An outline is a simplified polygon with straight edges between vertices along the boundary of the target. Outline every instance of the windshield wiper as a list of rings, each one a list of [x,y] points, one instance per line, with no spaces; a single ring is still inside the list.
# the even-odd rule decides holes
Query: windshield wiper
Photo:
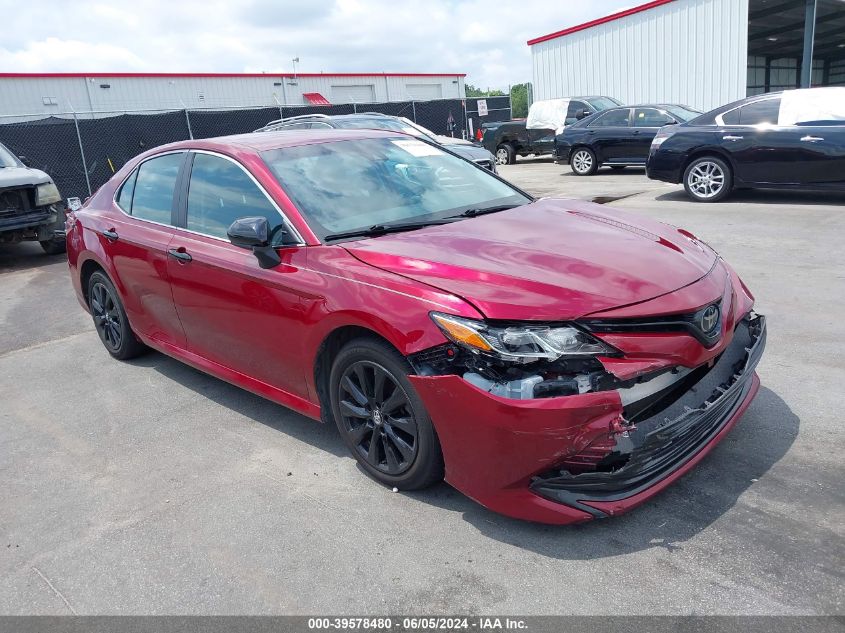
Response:
[[[474,208],[468,209],[457,215],[448,217],[454,218],[469,217],[475,217],[481,215],[503,211],[515,208],[522,205],[512,204],[507,205],[501,205],[482,208]]]
[[[409,231],[433,225],[440,225],[450,223],[449,219],[435,220],[428,221],[397,224],[377,224],[365,229],[360,229],[328,235],[323,238],[323,241],[330,241],[348,238],[377,236],[391,233]]]

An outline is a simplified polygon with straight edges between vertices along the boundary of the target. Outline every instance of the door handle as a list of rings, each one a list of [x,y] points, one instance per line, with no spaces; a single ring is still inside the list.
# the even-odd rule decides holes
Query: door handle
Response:
[[[808,135],[801,138],[800,141],[805,142],[813,142],[824,141],[823,137],[812,136]]]
[[[181,262],[186,263],[192,261],[192,257],[182,246],[177,249],[169,249],[168,252],[169,256],[173,257]]]
[[[640,133],[640,131],[639,130],[635,130],[631,133],[633,133],[633,135],[639,135]]]
[[[722,137],[724,141],[725,140],[734,141],[741,140],[745,137],[742,136],[730,135],[726,135]]]
[[[113,227],[109,229],[102,231],[102,235],[111,241],[114,241],[118,239],[118,234]]]

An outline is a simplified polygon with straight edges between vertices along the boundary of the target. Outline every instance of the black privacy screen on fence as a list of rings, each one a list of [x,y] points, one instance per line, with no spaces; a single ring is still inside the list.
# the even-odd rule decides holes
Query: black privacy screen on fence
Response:
[[[426,101],[353,104],[338,104],[327,106],[284,106],[226,110],[182,110],[148,113],[89,113],[67,114],[34,120],[3,123],[0,117],[0,141],[17,155],[26,157],[32,166],[47,172],[53,178],[64,198],[73,197],[85,198],[103,184],[130,159],[157,146],[181,140],[206,138],[251,132],[280,117],[319,113],[330,115],[375,112],[408,118],[438,134],[468,138],[486,121],[508,120],[510,116],[510,99],[505,97],[486,97],[488,115],[479,116],[478,98]]]

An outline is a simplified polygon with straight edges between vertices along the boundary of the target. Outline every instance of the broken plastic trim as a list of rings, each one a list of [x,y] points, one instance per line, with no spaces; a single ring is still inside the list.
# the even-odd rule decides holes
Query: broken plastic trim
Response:
[[[766,333],[764,316],[752,316],[739,323],[732,343],[714,367],[685,395],[662,412],[637,423],[637,431],[623,432],[617,437],[616,454],[628,459],[616,470],[573,474],[565,470],[550,471],[533,479],[529,488],[542,497],[580,509],[596,517],[605,517],[605,513],[587,504],[591,501],[615,501],[632,496],[654,485],[686,464],[723,429],[739,408],[752,388],[752,376],[765,347]],[[694,407],[690,406],[703,392],[712,394]],[[741,351],[740,361],[735,360]]]

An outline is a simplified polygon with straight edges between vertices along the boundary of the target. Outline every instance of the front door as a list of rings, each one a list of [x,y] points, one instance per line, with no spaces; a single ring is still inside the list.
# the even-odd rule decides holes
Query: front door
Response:
[[[302,361],[297,353],[302,336],[300,295],[295,288],[300,265],[304,264],[305,249],[300,247],[279,248],[282,264],[263,270],[251,250],[234,246],[227,239],[227,229],[234,220],[243,217],[266,216],[275,237],[280,236],[284,222],[280,211],[239,163],[221,155],[197,152],[193,156],[187,190],[185,214],[170,246],[168,267],[176,306],[187,336],[188,350],[217,364],[303,398],[308,397]]]

